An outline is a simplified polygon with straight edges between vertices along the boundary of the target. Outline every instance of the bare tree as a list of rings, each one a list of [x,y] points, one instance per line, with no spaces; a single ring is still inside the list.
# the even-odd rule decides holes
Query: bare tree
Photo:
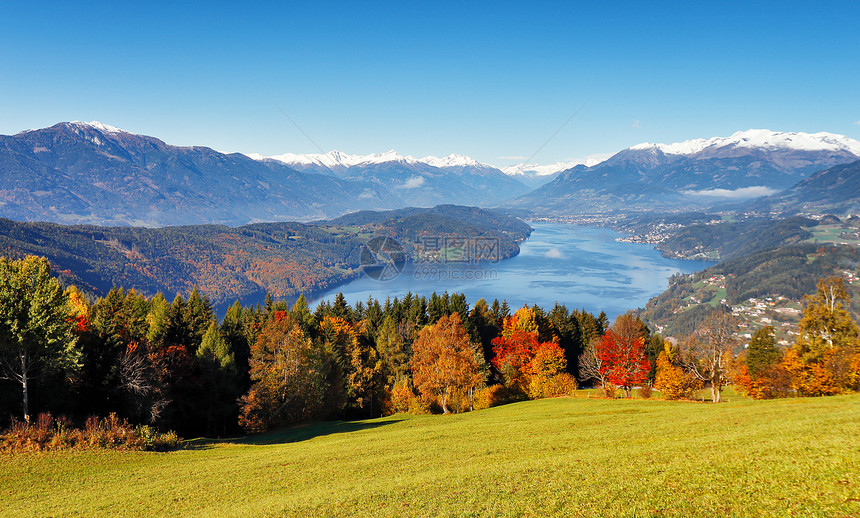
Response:
[[[682,362],[686,370],[700,380],[711,383],[712,402],[721,402],[721,388],[729,382],[728,376],[729,364],[733,356],[733,351],[740,342],[737,335],[738,327],[737,321],[731,313],[723,311],[715,311],[708,315],[693,334],[689,336],[684,345],[684,352]]]
[[[579,357],[579,380],[583,382],[591,380],[595,380],[600,383],[600,387],[606,396],[606,392],[607,375],[602,368],[602,361],[596,351],[596,347],[602,338],[601,336],[595,336],[589,343]]]
[[[131,395],[137,408],[138,414],[149,413],[149,422],[156,423],[161,416],[162,411],[170,403],[169,399],[164,398],[158,386],[153,380],[153,375],[146,357],[140,354],[128,351],[124,351],[119,358],[120,386]]]

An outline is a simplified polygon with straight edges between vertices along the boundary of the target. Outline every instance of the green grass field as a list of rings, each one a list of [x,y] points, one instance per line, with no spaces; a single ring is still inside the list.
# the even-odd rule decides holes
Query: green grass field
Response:
[[[316,423],[237,441],[190,441],[185,449],[168,453],[93,451],[0,456],[0,516],[397,516],[860,516],[860,395],[756,402],[736,397],[720,405],[649,400],[554,399],[519,403],[471,413],[448,416],[395,416],[367,421]]]

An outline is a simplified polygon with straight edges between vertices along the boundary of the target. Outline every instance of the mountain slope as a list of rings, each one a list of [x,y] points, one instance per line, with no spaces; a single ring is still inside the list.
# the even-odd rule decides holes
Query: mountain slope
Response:
[[[365,182],[352,182],[328,176],[298,172],[280,163],[263,163],[239,154],[223,154],[206,147],[175,147],[152,137],[133,134],[99,123],[71,122],[0,138],[0,216],[21,220],[38,220],[59,222],[157,226],[178,224],[217,223],[236,225],[255,221],[306,220],[333,216],[353,210],[402,206],[402,201],[379,186]]]
[[[757,209],[782,211],[787,212],[828,212],[840,214],[850,213],[855,214],[860,213],[860,160],[846,164],[842,164],[820,171],[801,181],[794,186],[775,195],[767,197],[752,203],[750,207]]]
[[[833,165],[857,160],[860,156],[860,142],[839,135],[772,132],[768,130],[748,130],[725,138],[699,139],[670,145],[645,143],[623,150],[604,162],[591,167],[579,166],[563,172],[553,181],[508,204],[517,207],[529,207],[539,211],[562,213],[596,212],[622,210],[685,209],[699,208],[716,202],[767,195],[789,187],[814,172]]]

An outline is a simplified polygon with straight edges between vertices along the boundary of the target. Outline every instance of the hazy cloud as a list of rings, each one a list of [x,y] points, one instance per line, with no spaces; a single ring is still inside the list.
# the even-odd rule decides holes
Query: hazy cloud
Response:
[[[415,176],[408,178],[405,183],[397,188],[404,189],[414,189],[423,186],[425,182],[425,178],[421,176]]]
[[[681,192],[682,194],[696,196],[720,197],[721,198],[740,199],[753,198],[771,195],[779,191],[765,186],[752,186],[733,190],[725,189],[711,189],[696,191],[689,190]]]
[[[641,128],[641,124],[640,120],[634,120],[632,124],[632,127],[635,128]]]
[[[854,123],[854,124],[859,125],[860,125],[860,120],[859,120],[855,122]]]
[[[552,248],[545,253],[545,257],[552,259],[560,259],[564,257],[564,254],[557,248]]]

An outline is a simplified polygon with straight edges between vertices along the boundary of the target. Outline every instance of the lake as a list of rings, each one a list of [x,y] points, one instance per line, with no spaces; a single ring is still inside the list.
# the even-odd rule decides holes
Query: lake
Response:
[[[643,306],[650,298],[663,292],[668,286],[668,280],[673,274],[699,271],[715,263],[664,258],[651,245],[615,241],[621,234],[610,229],[551,223],[531,223],[534,230],[529,239],[521,245],[521,252],[516,257],[489,264],[470,265],[459,263],[406,264],[402,272],[392,280],[382,281],[363,276],[348,283],[310,297],[310,302],[314,305],[321,300],[332,299],[341,291],[349,302],[366,301],[370,295],[382,301],[387,297],[402,297],[408,292],[428,296],[433,292],[464,293],[471,308],[478,299],[483,298],[491,303],[493,299],[506,300],[513,311],[523,306],[536,304],[548,310],[557,301],[572,309],[584,308],[595,315],[604,310],[611,320],[628,310]]]

